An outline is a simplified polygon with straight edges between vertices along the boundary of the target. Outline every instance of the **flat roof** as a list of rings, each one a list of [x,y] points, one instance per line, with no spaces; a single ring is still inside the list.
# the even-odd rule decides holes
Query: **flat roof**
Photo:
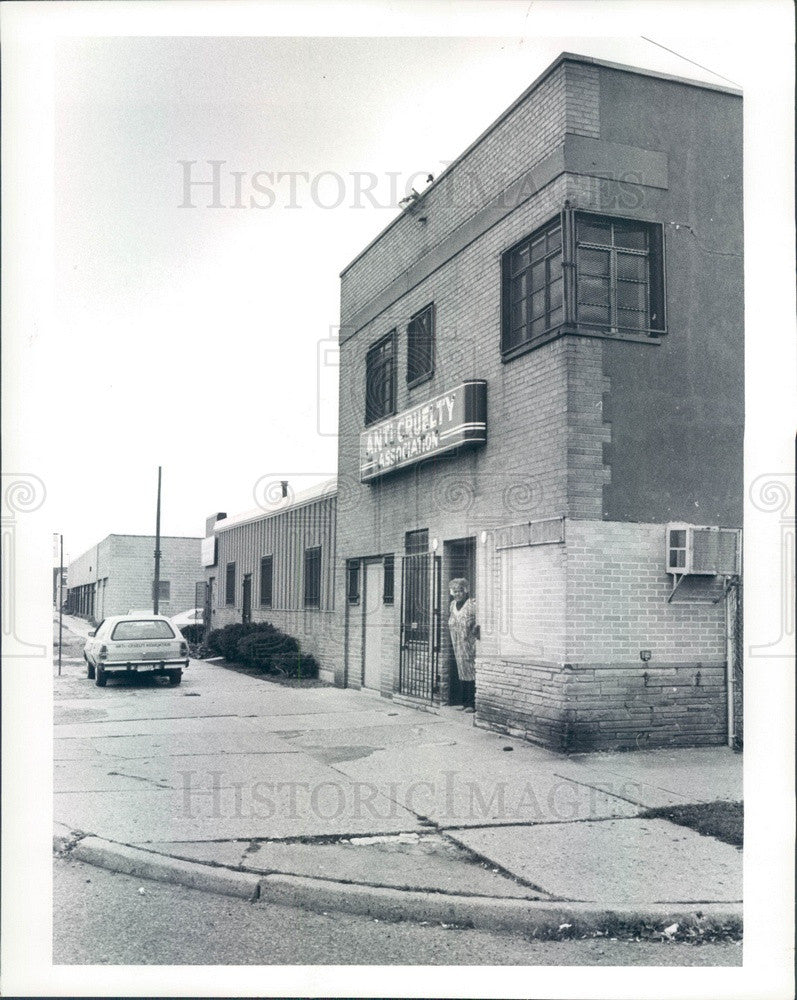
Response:
[[[271,506],[260,506],[216,522],[212,528],[213,534],[219,534],[227,530],[246,524],[266,519],[309,504],[316,500],[323,499],[337,495],[337,477],[333,477],[298,493],[292,498],[287,497],[281,498]]]
[[[419,199],[413,203],[413,207],[417,206],[436,185],[453,170],[513,112],[552,73],[564,62],[571,62],[593,65],[627,73],[659,79],[679,84],[723,93],[742,98],[742,91],[738,88],[701,81],[662,72],[614,62],[600,58],[564,51],[546,67],[540,75],[458,156],[445,167],[420,195]],[[338,276],[342,278],[353,265],[359,260],[394,226],[408,213],[404,209],[380,231],[343,269]]]

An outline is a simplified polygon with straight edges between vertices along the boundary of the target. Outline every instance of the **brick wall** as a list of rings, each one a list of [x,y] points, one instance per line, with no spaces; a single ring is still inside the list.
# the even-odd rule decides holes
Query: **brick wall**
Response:
[[[509,643],[488,628],[479,648],[477,702],[478,720],[562,749],[634,748],[665,745],[710,745],[724,742],[727,736],[725,610],[722,588],[714,580],[694,581],[686,596],[706,603],[667,603],[673,581],[664,571],[664,525],[566,520],[565,545],[531,547],[497,554],[496,587],[500,578],[499,603],[506,613],[511,609],[514,635]],[[640,650],[650,651],[650,661],[640,660]]]

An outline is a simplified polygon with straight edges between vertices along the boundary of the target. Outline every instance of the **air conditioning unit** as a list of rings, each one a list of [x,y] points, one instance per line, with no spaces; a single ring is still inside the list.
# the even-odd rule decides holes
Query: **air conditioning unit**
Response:
[[[739,575],[741,567],[741,531],[737,529],[692,525],[680,523],[667,524],[666,535],[666,572],[677,576],[690,575],[716,576],[721,575]]]

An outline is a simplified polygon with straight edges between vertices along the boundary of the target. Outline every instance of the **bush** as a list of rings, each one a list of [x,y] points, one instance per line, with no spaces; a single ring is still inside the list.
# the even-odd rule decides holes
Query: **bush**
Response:
[[[182,627],[180,630],[183,636],[187,642],[194,645],[198,644],[202,641],[204,630],[204,626],[200,624],[192,624]]]
[[[287,677],[298,678],[314,678],[318,676],[319,665],[312,655],[301,653],[300,644],[297,639],[283,632],[268,622],[248,623],[233,623],[210,632],[204,643],[212,653],[223,656],[230,662],[236,661],[253,668]]]
[[[271,665],[271,672],[287,677],[296,678],[314,678],[318,677],[319,666],[315,658],[310,654],[302,654],[298,651],[291,653],[280,653],[272,656]]]

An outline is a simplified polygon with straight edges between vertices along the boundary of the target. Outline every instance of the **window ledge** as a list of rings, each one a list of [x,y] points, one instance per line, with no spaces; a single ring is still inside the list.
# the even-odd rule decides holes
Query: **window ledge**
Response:
[[[408,389],[411,390],[433,379],[434,370],[432,370],[412,380],[407,382]]]
[[[522,355],[560,338],[566,336],[573,336],[597,339],[620,341],[653,345],[660,345],[665,331],[649,334],[630,334],[615,332],[608,332],[586,328],[572,327],[562,327],[526,343],[517,346],[507,351],[502,352],[502,362],[506,363]]]

